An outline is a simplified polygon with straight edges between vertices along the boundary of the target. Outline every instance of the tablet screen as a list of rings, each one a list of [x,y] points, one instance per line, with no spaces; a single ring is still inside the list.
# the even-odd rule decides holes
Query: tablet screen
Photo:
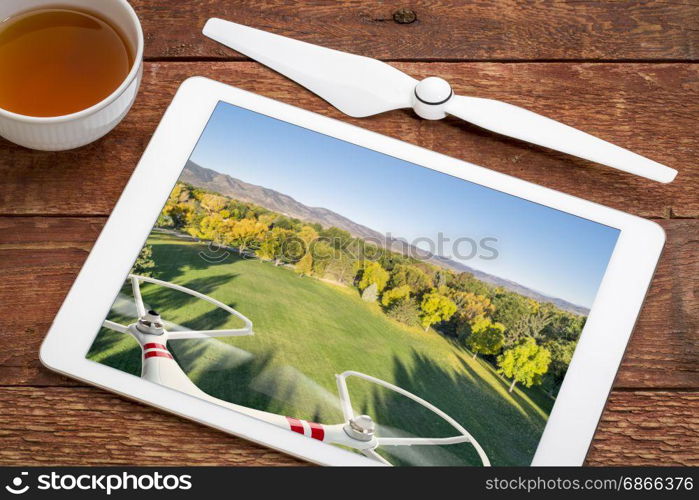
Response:
[[[220,102],[211,117],[87,355],[89,359],[252,416],[288,430],[395,465],[530,465],[618,238],[618,230],[236,106]]]

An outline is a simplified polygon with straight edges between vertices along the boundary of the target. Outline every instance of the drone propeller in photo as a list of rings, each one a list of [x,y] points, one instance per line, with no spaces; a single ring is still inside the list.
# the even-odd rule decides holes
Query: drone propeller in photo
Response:
[[[149,277],[130,274],[128,278],[132,289],[136,317],[134,322],[126,325],[110,320],[103,321],[103,327],[116,332],[131,335],[142,346],[142,378],[253,417],[277,426],[323,442],[349,447],[384,465],[393,465],[376,450],[383,446],[438,446],[468,443],[472,445],[484,466],[489,466],[490,462],[484,450],[472,435],[454,419],[427,401],[404,389],[383,380],[355,371],[346,371],[336,375],[340,406],[343,414],[343,422],[331,425],[318,423],[258,410],[219,399],[204,392],[193,383],[177,362],[167,346],[168,341],[182,339],[201,339],[221,337],[253,335],[253,324],[247,317],[218,300],[183,286]],[[354,411],[346,381],[351,377],[359,378],[387,389],[411,400],[446,422],[456,432],[452,437],[428,437],[380,436],[380,422],[375,422],[370,416],[358,414]],[[142,297],[140,287],[142,282],[149,283],[178,291],[210,303],[242,321],[243,327],[235,329],[193,330],[175,325],[167,321],[156,311],[147,309]]]
[[[595,162],[662,183],[671,182],[677,174],[676,170],[569,126],[517,106],[491,99],[455,95],[449,83],[438,77],[429,77],[419,81],[388,64],[377,60],[319,46],[277,35],[220,19],[211,18],[202,30],[205,35],[265,65],[310,90],[347,115],[354,117],[365,117],[396,109],[413,108],[417,115],[428,120],[437,120],[452,115],[488,130]]]

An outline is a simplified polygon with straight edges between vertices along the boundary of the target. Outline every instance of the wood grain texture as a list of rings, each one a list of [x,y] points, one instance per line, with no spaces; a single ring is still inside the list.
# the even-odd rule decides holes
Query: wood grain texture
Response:
[[[37,357],[39,346],[51,322],[96,239],[105,218],[92,218],[0,217],[0,261],[5,270],[0,285],[0,385],[75,385],[71,381],[51,373],[39,365]],[[699,315],[696,293],[699,286],[699,219],[672,219],[659,221],[668,234],[668,242],[616,382],[616,388],[699,388]]]
[[[665,466],[674,465],[699,466],[699,393],[693,392],[612,392],[586,460],[587,465],[623,466],[629,465]]]
[[[424,60],[472,60],[607,59],[622,60],[653,59],[696,60],[699,55],[699,5],[693,2],[601,1],[542,1],[530,2],[495,0],[468,1],[458,0],[416,0],[396,2],[380,2],[365,0],[313,0],[300,3],[281,0],[192,0],[175,2],[132,0],[141,18],[146,36],[146,57],[151,59],[172,58],[240,58],[238,54],[205,38],[200,32],[209,17],[219,17],[309,42],[381,59]],[[393,21],[393,13],[400,8],[410,8],[417,14],[417,20],[410,24],[399,24]]]
[[[676,168],[681,172],[674,183],[663,185],[529,144],[495,135],[456,119],[432,122],[416,118],[411,111],[396,111],[366,119],[350,119],[300,87],[256,63],[238,62],[146,63],[143,87],[134,109],[116,130],[96,143],[73,151],[57,153],[30,151],[0,140],[0,214],[105,215],[109,214],[179,84],[189,76],[200,74],[471,162],[638,215],[650,217],[699,217],[699,198],[695,189],[699,182],[699,146],[696,133],[696,117],[699,113],[699,65],[677,64],[607,64],[395,63],[397,67],[419,78],[433,74],[445,76],[459,93],[505,100],[553,117]]]
[[[94,388],[82,387],[0,387],[0,463],[7,465],[142,465],[175,466],[216,465],[225,466],[248,465],[305,465],[294,458],[107,393]],[[608,403],[587,459],[587,465],[698,465],[699,449],[699,392],[613,392]]]

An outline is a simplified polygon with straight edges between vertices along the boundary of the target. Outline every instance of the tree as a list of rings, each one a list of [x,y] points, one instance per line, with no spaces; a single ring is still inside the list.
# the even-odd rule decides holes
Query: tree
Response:
[[[384,292],[381,298],[381,304],[385,307],[389,307],[397,301],[408,299],[411,291],[409,286],[404,285],[399,287],[390,289]]]
[[[446,270],[440,269],[434,275],[434,281],[435,287],[439,288],[447,286],[450,278],[449,274]]]
[[[563,311],[557,310],[551,320],[544,328],[542,334],[544,338],[551,340],[557,340],[562,339],[570,341],[577,341],[581,333],[585,323],[586,317]]]
[[[506,328],[505,347],[509,348],[518,344],[521,340],[530,335],[531,329],[527,319],[529,315],[533,313],[531,308],[532,301],[520,295],[510,292],[505,291],[501,289],[493,299],[493,303],[495,310],[492,315],[493,320],[503,324]]]
[[[331,260],[337,251],[326,241],[322,239],[318,239],[312,242],[309,249],[313,259],[313,272],[318,276],[324,276]]]
[[[469,292],[490,297],[492,294],[492,287],[474,277],[473,274],[467,272],[463,272],[450,279],[449,286],[455,290],[465,292]]]
[[[471,333],[471,324],[479,319],[487,317],[493,313],[495,309],[491,301],[488,297],[470,292],[457,291],[450,289],[448,295],[457,306],[458,310],[452,318],[450,323],[452,333],[461,338],[465,337]]]
[[[337,251],[326,267],[326,273],[331,275],[338,281],[342,283],[347,283],[352,280],[351,273],[354,267],[354,261],[350,256],[343,251]]]
[[[344,249],[349,244],[352,239],[351,234],[347,231],[338,228],[334,226],[320,232],[320,236],[326,240],[333,248],[340,249]]]
[[[386,314],[390,317],[409,326],[418,326],[420,323],[420,316],[417,303],[413,298],[407,298],[407,299],[395,301],[386,309]]]
[[[190,202],[190,191],[184,184],[178,183],[173,189],[166,203],[156,224],[161,227],[172,227],[176,229],[183,228],[187,221],[187,217],[193,210],[193,206]]]
[[[311,253],[306,253],[295,265],[295,271],[302,275],[310,275],[313,269],[313,259]]]
[[[577,342],[563,339],[555,341],[548,341],[543,345],[551,352],[551,363],[549,368],[549,372],[557,381],[562,382],[572,358]]]
[[[137,275],[149,277],[153,277],[153,270],[156,265],[152,257],[152,245],[146,244],[141,250],[136,260],[132,269],[132,273]]]
[[[377,262],[367,262],[361,270],[361,276],[357,287],[362,290],[373,284],[376,284],[378,293],[383,290],[388,282],[389,278],[389,273]]]
[[[262,223],[266,226],[269,227],[273,226],[274,222],[276,218],[276,214],[269,212],[271,213],[266,213],[262,214],[257,217],[258,221]]]
[[[309,249],[312,242],[318,238],[318,233],[312,226],[306,225],[301,228],[297,235],[304,243],[307,249]]]
[[[512,348],[507,350],[497,358],[499,372],[512,380],[509,390],[511,393],[517,382],[523,383],[526,387],[530,387],[535,384],[540,384],[542,380],[542,376],[547,373],[551,360],[551,354],[549,350],[537,344],[533,338],[528,337]]]
[[[224,230],[224,226],[229,227],[229,225],[224,224],[224,220],[220,214],[214,213],[215,214],[207,215],[199,219],[192,232],[194,236],[205,240],[218,241],[223,237],[222,233]]]
[[[474,360],[479,353],[485,355],[494,355],[500,352],[504,343],[504,336],[505,326],[499,323],[494,323],[489,319],[481,316],[473,321],[471,325],[471,332],[466,341],[466,345],[473,353]]]
[[[222,237],[225,244],[232,244],[238,247],[240,254],[244,253],[247,248],[264,234],[268,229],[266,225],[254,219],[250,219],[246,218],[239,221],[234,222],[232,226],[222,233]]]
[[[279,230],[284,232],[280,234],[280,261],[287,263],[294,263],[299,261],[303,256],[307,254],[307,250],[304,243],[292,230],[281,229]]]
[[[284,229],[290,230],[294,230],[295,228],[294,222],[290,218],[280,215],[275,218],[273,225],[274,227]]]
[[[210,213],[219,212],[225,208],[227,204],[227,199],[222,196],[214,194],[206,194],[202,196],[200,202],[201,206]]]
[[[260,259],[267,260],[274,260],[276,265],[278,266],[281,252],[282,238],[283,234],[286,230],[278,228],[274,228],[270,231],[266,232],[260,243],[259,247],[256,252],[256,254]]]
[[[456,311],[458,307],[446,296],[436,292],[431,292],[424,295],[420,305],[420,321],[426,332],[432,324],[449,320]]]
[[[432,287],[432,281],[428,275],[420,269],[412,265],[406,264],[397,264],[392,270],[390,278],[390,284],[392,288],[396,288],[405,285],[409,286],[413,292],[420,294]]]
[[[542,304],[531,299],[528,300],[529,312],[526,318],[526,323],[528,330],[528,334],[538,340],[542,340],[546,334],[545,329],[553,320],[555,316],[555,307],[549,303]]]

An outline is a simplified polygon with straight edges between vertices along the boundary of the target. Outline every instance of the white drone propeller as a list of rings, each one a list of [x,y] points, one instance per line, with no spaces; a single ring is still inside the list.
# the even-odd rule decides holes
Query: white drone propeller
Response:
[[[344,113],[354,117],[364,117],[400,108],[413,108],[420,117],[432,120],[441,119],[450,114],[494,132],[569,154],[663,183],[672,182],[678,171],[564,124],[519,107],[496,100],[455,95],[447,81],[437,77],[430,77],[419,81],[391,66],[380,61],[319,46],[277,35],[220,19],[208,19],[203,31],[205,35],[269,67],[310,90]]]

